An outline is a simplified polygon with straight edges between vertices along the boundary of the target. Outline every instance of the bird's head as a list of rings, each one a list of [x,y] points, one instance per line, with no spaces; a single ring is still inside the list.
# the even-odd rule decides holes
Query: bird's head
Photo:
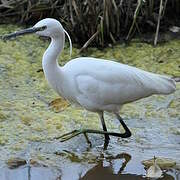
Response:
[[[40,36],[44,36],[54,38],[56,38],[64,36],[64,32],[66,34],[70,43],[70,56],[72,52],[72,44],[71,39],[69,35],[64,29],[60,22],[55,19],[51,18],[46,18],[36,23],[33,27],[22,30],[9,34],[3,36],[2,39],[7,40],[14,38],[18,36],[29,34],[35,33]]]
[[[33,29],[34,29],[36,34],[40,36],[54,37],[58,37],[59,35],[64,34],[64,29],[60,22],[55,19],[49,18],[45,18],[47,19],[44,19],[36,23],[32,28]]]
[[[40,36],[53,37],[55,37],[61,34],[64,34],[64,30],[60,22],[55,19],[50,18],[46,18],[36,23],[33,27],[25,29],[3,36],[3,39],[6,40],[19,36],[29,34],[35,33]]]

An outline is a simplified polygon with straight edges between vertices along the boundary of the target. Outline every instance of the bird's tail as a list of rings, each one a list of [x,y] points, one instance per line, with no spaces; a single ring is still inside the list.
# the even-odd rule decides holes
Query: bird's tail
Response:
[[[158,81],[155,81],[159,83],[156,84],[156,90],[158,94],[169,94],[173,93],[176,89],[176,83],[174,79],[173,78],[161,75],[160,75],[156,76],[156,77]]]
[[[180,82],[180,77],[172,77],[172,79],[176,82]]]

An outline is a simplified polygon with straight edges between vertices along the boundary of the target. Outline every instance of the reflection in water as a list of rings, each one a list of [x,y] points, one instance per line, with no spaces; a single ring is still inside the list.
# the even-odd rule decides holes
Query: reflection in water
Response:
[[[123,178],[123,180],[139,180],[146,179],[145,177],[141,175],[131,174],[122,174],[122,173],[126,167],[126,166],[131,159],[131,156],[125,152],[114,157],[112,156],[110,156],[104,159],[100,160],[98,164],[88,171],[84,176],[79,179],[82,180],[118,180]],[[168,174],[165,174],[163,178],[163,180],[175,180],[177,179]],[[118,159],[118,162],[114,163],[115,159],[117,161]]]
[[[28,168],[28,180],[31,180],[31,166],[28,165],[27,170]]]
[[[87,172],[84,176],[85,177],[79,178],[82,180],[91,179],[95,180],[96,179],[115,179],[113,178],[118,177],[118,175],[122,173],[122,172],[125,168],[128,163],[131,159],[131,157],[130,155],[126,153],[122,153],[115,156],[109,156],[105,158],[103,154],[101,154],[102,157],[98,164]],[[119,160],[119,162],[115,163],[114,162],[115,160]]]

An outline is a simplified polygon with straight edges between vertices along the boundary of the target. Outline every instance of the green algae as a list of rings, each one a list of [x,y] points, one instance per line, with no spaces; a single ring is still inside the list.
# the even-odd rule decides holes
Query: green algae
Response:
[[[0,122],[4,121],[8,118],[8,114],[4,112],[1,112],[0,110]]]
[[[137,40],[134,42],[130,43],[130,45],[128,46],[121,45],[117,45],[111,48],[112,47],[106,48],[106,49],[102,51],[98,50],[98,51],[94,48],[90,48],[87,50],[87,54],[91,56],[107,59],[113,59],[116,61],[124,63],[131,65],[153,72],[175,76],[180,76],[180,61],[179,40],[177,40],[171,41],[163,45],[159,45],[155,47],[149,44],[138,42]]]
[[[52,108],[52,102],[59,97],[48,85],[41,70],[41,60],[43,53],[47,47],[49,42],[39,39],[34,35],[30,36],[21,37],[15,40],[6,42],[0,41],[0,130],[0,145],[6,148],[11,153],[25,151],[29,142],[49,142],[51,139],[64,133],[80,127],[94,129],[100,129],[101,125],[97,115],[93,113],[85,112],[81,109],[64,104],[57,105],[56,103]],[[174,40],[162,45],[159,45],[155,48],[149,44],[142,43],[135,39],[128,47],[122,44],[107,48],[103,50],[99,50],[95,48],[88,48],[86,53],[78,54],[79,49],[73,48],[72,58],[83,56],[89,56],[107,59],[111,59],[157,73],[163,74],[167,74],[171,76],[180,76],[180,53],[179,49],[180,45],[180,40]],[[180,85],[177,83],[177,91],[172,95],[166,96],[155,96],[123,106],[121,113],[127,122],[131,119],[145,119],[150,122],[155,118],[161,124],[179,120],[180,116],[180,103],[179,99],[180,91]],[[132,124],[131,128],[136,143],[142,144],[147,141],[138,135],[141,128]],[[107,126],[108,128],[116,131],[120,129],[112,120],[112,115],[106,113],[105,117],[108,123]],[[69,61],[69,49],[66,47],[59,59],[60,64],[62,65]],[[20,28],[16,26],[0,26],[0,33],[3,34]],[[173,126],[167,131],[173,134],[179,135],[178,127]],[[44,156],[38,155],[37,159],[45,160]],[[4,159],[6,155],[0,155],[0,159]]]

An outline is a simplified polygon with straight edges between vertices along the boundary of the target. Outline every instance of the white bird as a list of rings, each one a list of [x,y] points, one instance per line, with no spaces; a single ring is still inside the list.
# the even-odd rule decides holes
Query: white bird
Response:
[[[73,103],[77,104],[90,111],[98,113],[103,127],[103,131],[93,130],[90,129],[76,130],[61,136],[61,141],[67,140],[83,132],[87,139],[86,133],[97,133],[105,135],[105,142],[109,142],[109,135],[126,138],[131,136],[131,132],[119,115],[119,111],[123,104],[129,103],[155,94],[169,94],[174,92],[176,88],[175,81],[169,77],[152,73],[130,66],[108,60],[100,59],[89,57],[82,57],[73,59],[63,66],[58,65],[58,57],[64,47],[65,39],[65,33],[67,34],[71,44],[70,38],[68,34],[64,29],[59,21],[49,18],[47,18],[40,21],[31,28],[30,28],[4,36],[3,39],[9,39],[24,34],[35,33],[40,36],[46,36],[51,38],[51,42],[44,54],[42,60],[42,65],[45,76],[50,86],[61,96]],[[116,115],[117,118],[125,129],[125,133],[120,133],[108,132],[105,123],[103,115],[104,111],[110,112]]]

